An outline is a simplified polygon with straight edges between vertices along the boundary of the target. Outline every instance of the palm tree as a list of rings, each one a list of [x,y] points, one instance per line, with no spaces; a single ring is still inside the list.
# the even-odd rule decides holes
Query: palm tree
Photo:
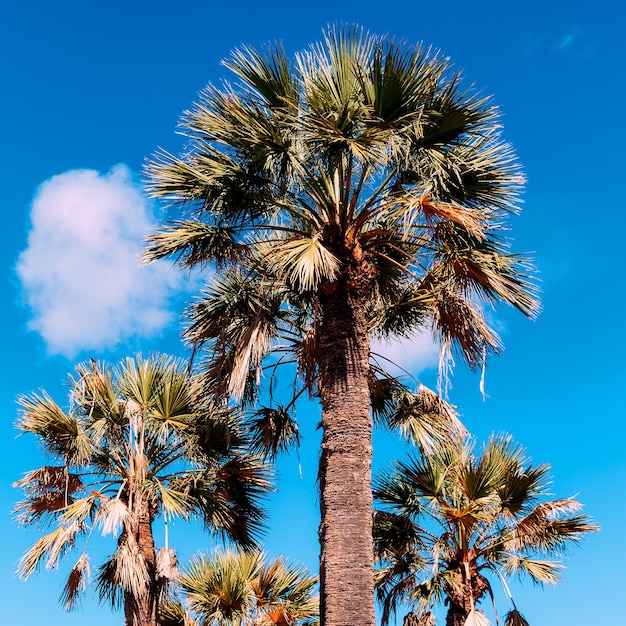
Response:
[[[195,557],[180,577],[178,585],[188,607],[186,611],[180,602],[171,601],[162,608],[162,626],[289,626],[316,626],[319,622],[319,599],[317,593],[317,578],[309,574],[305,568],[286,562],[282,557],[271,561],[266,554],[259,551],[230,551],[216,552],[209,557],[202,555]]]
[[[446,626],[458,626],[487,623],[476,605],[487,596],[493,598],[493,581],[499,581],[503,587],[511,609],[505,619],[506,626],[528,626],[516,607],[505,580],[514,575],[528,575],[534,583],[551,584],[558,582],[561,566],[556,560],[570,544],[579,542],[586,533],[598,530],[588,516],[576,513],[582,506],[573,498],[547,500],[548,465],[531,465],[524,451],[507,436],[491,438],[479,455],[472,440],[395,465],[395,469],[382,475],[374,487],[374,497],[384,508],[375,512],[374,529],[377,592],[383,608],[382,623],[387,624],[391,615],[401,603],[407,603],[416,611],[409,614],[409,624],[431,623],[433,607],[443,600],[448,605]]]
[[[370,336],[405,336],[430,325],[442,343],[442,362],[450,363],[455,349],[474,367],[499,347],[499,339],[483,318],[482,305],[503,301],[532,316],[537,308],[525,258],[512,254],[500,235],[507,213],[514,212],[523,179],[511,148],[499,139],[499,113],[489,100],[462,87],[461,80],[440,54],[367,34],[357,28],[329,29],[323,42],[289,59],[280,44],[259,52],[246,47],[224,62],[236,77],[237,85],[208,86],[181,123],[189,144],[183,157],[161,152],[147,166],[149,191],[186,211],[148,238],[147,261],[169,256],[185,267],[212,267],[211,284],[190,309],[186,336],[196,351],[205,346],[205,391],[215,397],[252,405],[258,398],[258,384],[269,354],[278,356],[268,367],[295,361],[300,392],[307,391],[321,398],[323,436],[320,469],[321,616],[323,624],[374,624],[371,522],[371,393],[387,379],[378,375],[370,360]],[[288,417],[294,401],[272,407],[263,416],[293,434]]]
[[[176,571],[175,554],[168,545],[156,552],[152,526],[157,516],[201,519],[209,531],[221,533],[248,546],[253,544],[262,516],[258,498],[267,490],[266,472],[258,461],[241,453],[243,443],[232,413],[193,401],[192,381],[183,362],[163,355],[144,359],[140,355],[113,367],[93,361],[77,365],[75,377],[70,377],[70,407],[64,410],[45,392],[19,398],[21,413],[18,429],[37,435],[52,463],[30,472],[15,484],[24,491],[25,499],[16,506],[17,518],[24,525],[49,525],[54,529],[37,540],[19,563],[19,573],[26,579],[43,563],[49,570],[84,538],[84,548],[70,572],[61,599],[69,611],[91,577],[87,546],[93,533],[117,535],[117,546],[111,558],[99,567],[95,582],[101,600],[123,606],[127,626],[156,626],[158,597]]]

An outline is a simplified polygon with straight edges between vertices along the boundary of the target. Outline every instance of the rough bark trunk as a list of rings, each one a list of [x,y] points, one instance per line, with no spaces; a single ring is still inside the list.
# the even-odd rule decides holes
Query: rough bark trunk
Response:
[[[148,583],[145,592],[140,595],[136,595],[130,591],[125,590],[124,595],[125,626],[158,626],[157,603],[156,558],[156,554],[152,530],[153,515],[148,503],[142,503],[138,512],[138,520],[132,525],[130,530],[133,534],[148,571]]]
[[[448,604],[449,606],[446,617],[446,626],[464,626],[467,619],[473,608],[475,608],[486,591],[489,587],[489,583],[483,576],[479,574],[474,565],[470,565],[467,569],[470,573],[469,577],[463,574],[464,569],[458,572],[460,587],[464,592],[459,594],[458,589],[454,590],[449,587],[447,591]]]
[[[363,298],[356,289],[334,289],[323,301],[323,314],[319,337],[319,389],[321,398],[323,435],[319,474],[321,515],[320,533],[320,603],[322,626],[375,626],[372,543],[371,442],[370,398],[368,381],[369,365],[369,337]]]
[[[469,613],[463,606],[453,602],[450,602],[446,617],[446,626],[464,626],[466,620]]]

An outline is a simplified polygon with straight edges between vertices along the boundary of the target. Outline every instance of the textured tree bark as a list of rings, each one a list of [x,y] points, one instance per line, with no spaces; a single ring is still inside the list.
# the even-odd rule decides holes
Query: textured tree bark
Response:
[[[469,577],[463,574],[464,569],[458,572],[459,585],[456,589],[448,588],[446,591],[448,602],[448,609],[446,617],[446,626],[464,626],[465,623],[472,610],[483,596],[489,587],[488,581],[480,575],[474,566],[470,565],[467,569],[470,573]]]
[[[144,502],[140,506],[137,520],[129,530],[133,533],[141,555],[148,570],[148,585],[144,593],[138,596],[128,591],[124,591],[124,609],[126,626],[158,626],[157,607],[156,554],[152,530],[153,514],[148,503]]]
[[[446,617],[446,626],[464,626],[466,620],[469,613],[469,611],[466,611],[463,606],[458,604],[454,602],[450,602]]]
[[[322,626],[375,626],[372,542],[371,437],[370,398],[368,381],[369,365],[369,337],[363,298],[356,289],[335,289],[323,299],[323,314],[319,337],[319,389],[321,398],[323,435],[319,474],[321,515],[320,533],[320,603]]]

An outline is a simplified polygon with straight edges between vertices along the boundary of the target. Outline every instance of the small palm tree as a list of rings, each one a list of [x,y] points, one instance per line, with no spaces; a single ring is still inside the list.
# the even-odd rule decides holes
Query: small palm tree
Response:
[[[126,626],[156,626],[158,596],[176,571],[175,556],[169,545],[156,552],[152,528],[156,516],[202,519],[208,530],[226,535],[248,546],[252,545],[263,514],[257,500],[268,487],[265,471],[258,461],[241,453],[243,443],[232,414],[193,401],[192,381],[183,362],[162,355],[144,359],[140,355],[113,368],[93,361],[77,365],[76,376],[70,378],[70,408],[63,409],[45,393],[20,397],[21,415],[17,426],[22,432],[36,434],[53,464],[31,471],[15,484],[25,492],[25,499],[16,506],[17,518],[22,525],[50,525],[54,529],[37,540],[19,563],[19,573],[26,579],[42,564],[51,569],[84,538],[84,546],[68,577],[61,599],[69,611],[91,577],[87,544],[94,533],[117,536],[117,546],[111,558],[99,567],[95,583],[101,599],[124,607]]]
[[[327,31],[324,41],[290,59],[278,44],[260,52],[245,47],[225,62],[238,83],[207,87],[181,124],[190,142],[182,158],[161,151],[148,166],[148,186],[154,196],[165,198],[186,212],[149,237],[147,261],[169,256],[185,267],[215,267],[209,287],[191,308],[186,336],[195,349],[208,348],[204,368],[206,393],[223,400],[252,404],[258,399],[258,384],[268,356],[278,355],[268,366],[296,362],[297,394],[307,391],[321,400],[323,440],[320,460],[321,546],[320,574],[322,620],[330,626],[348,623],[374,626],[371,517],[371,389],[380,383],[370,355],[370,336],[406,336],[428,327],[441,339],[444,364],[456,349],[471,366],[479,365],[501,344],[483,316],[483,305],[504,302],[531,316],[538,310],[525,258],[511,253],[502,234],[507,212],[515,212],[523,178],[511,148],[500,140],[498,111],[489,100],[463,87],[459,76],[439,53],[363,33],[358,27]],[[294,403],[290,401],[260,416],[287,435],[294,432],[286,416]]]
[[[505,621],[506,626],[528,626],[515,606],[505,581],[511,575],[528,575],[535,584],[555,584],[558,580],[561,567],[554,559],[562,554],[569,545],[580,541],[585,534],[598,529],[587,516],[575,513],[581,506],[574,498],[546,500],[549,466],[531,466],[523,449],[513,443],[510,437],[492,437],[479,455],[472,440],[397,465],[394,470],[379,476],[374,491],[375,500],[385,508],[375,512],[374,528],[377,592],[383,608],[382,622],[387,624],[391,615],[401,603],[408,603],[414,610],[404,622],[411,624],[431,624],[433,607],[442,600],[448,605],[446,626],[460,626],[486,623],[483,615],[476,607],[485,596],[493,597],[492,583],[495,579],[502,583],[511,607]]]
[[[289,563],[280,558],[272,561],[263,553],[258,551],[214,552],[210,557],[202,555],[194,558],[178,581],[178,587],[186,601],[187,610],[183,609],[182,604],[175,601],[166,602],[162,609],[162,626],[271,626],[316,626],[319,622],[319,599],[317,593],[318,579],[308,573],[306,569]]]

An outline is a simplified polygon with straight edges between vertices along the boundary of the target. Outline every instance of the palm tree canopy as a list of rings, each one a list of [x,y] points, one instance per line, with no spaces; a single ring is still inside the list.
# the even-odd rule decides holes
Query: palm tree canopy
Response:
[[[379,475],[374,488],[374,497],[383,508],[375,513],[374,529],[378,595],[383,604],[385,623],[400,603],[407,601],[419,611],[427,611],[444,598],[455,601],[464,594],[472,593],[471,606],[491,591],[490,576],[503,580],[512,575],[526,575],[539,584],[556,584],[562,567],[559,561],[569,546],[578,542],[588,533],[599,529],[589,517],[578,512],[582,505],[573,498],[548,500],[549,466],[531,464],[523,449],[508,436],[491,437],[480,452],[472,440],[396,464],[395,470]],[[522,615],[515,608],[508,614],[507,623],[522,624]]]
[[[177,614],[179,622],[184,614],[192,615],[193,623],[198,626],[315,626],[319,621],[319,599],[317,595],[317,577],[310,575],[305,568],[290,563],[281,558],[273,560],[260,551],[228,551],[215,551],[211,556],[199,555],[192,560],[179,579],[179,587],[188,607],[188,611],[181,610],[182,604],[172,600],[164,609],[174,622]]]
[[[26,579],[43,563],[50,570],[83,537],[85,546],[69,577],[61,599],[70,609],[89,578],[90,564],[85,545],[93,533],[117,535],[117,550],[108,562],[100,567],[96,583],[102,599],[108,598],[115,604],[121,603],[123,592],[142,593],[151,577],[131,531],[142,519],[150,525],[156,516],[202,519],[209,531],[219,533],[251,546],[263,517],[259,499],[269,487],[267,472],[257,459],[242,454],[244,443],[234,414],[194,400],[193,382],[183,361],[156,355],[144,360],[140,355],[115,367],[90,361],[76,366],[76,375],[70,378],[70,407],[62,408],[46,392],[20,397],[21,414],[17,427],[23,432],[37,435],[52,463],[28,473],[14,485],[23,490],[25,497],[14,509],[20,524],[53,527],[25,554],[19,565],[19,573]],[[170,553],[167,545],[156,563],[161,575],[166,576],[165,561]]]
[[[224,62],[237,82],[207,87],[180,123],[190,145],[182,158],[160,151],[146,168],[151,193],[181,206],[184,213],[148,238],[147,261],[172,255],[184,266],[214,265],[221,273],[191,309],[186,336],[196,347],[208,342],[214,353],[207,368],[223,385],[217,391],[244,399],[267,352],[283,348],[295,353],[302,379],[311,388],[315,375],[320,305],[337,290],[358,290],[365,296],[371,333],[404,336],[431,324],[446,353],[455,347],[472,366],[483,362],[486,353],[499,347],[499,339],[485,321],[481,306],[502,301],[531,316],[538,310],[527,259],[511,252],[501,234],[508,213],[516,212],[523,177],[511,147],[500,139],[499,114],[491,100],[465,87],[446,59],[435,51],[376,37],[355,28],[329,29],[323,41],[290,59],[279,44],[258,51],[244,47]]]

